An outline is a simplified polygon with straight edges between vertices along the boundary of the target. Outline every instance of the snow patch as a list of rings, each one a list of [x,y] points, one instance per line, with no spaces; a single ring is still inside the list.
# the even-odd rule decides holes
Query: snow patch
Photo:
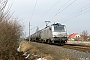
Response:
[[[17,49],[18,52],[21,52],[21,43],[20,43],[18,48]]]
[[[22,55],[26,56],[27,54],[27,52],[23,52],[25,53]]]
[[[39,58],[36,60],[48,60],[44,58],[43,58]]]
[[[21,49],[20,45],[17,49],[18,52],[20,52],[20,47]]]
[[[25,59],[29,58],[30,54],[28,54],[25,58],[27,58]]]

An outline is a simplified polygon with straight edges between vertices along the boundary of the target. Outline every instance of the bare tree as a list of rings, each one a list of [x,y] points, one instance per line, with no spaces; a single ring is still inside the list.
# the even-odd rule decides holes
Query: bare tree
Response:
[[[85,30],[81,33],[82,39],[83,40],[87,40],[88,36],[88,34],[87,30]]]
[[[7,4],[8,0],[0,0],[0,23],[3,19],[3,16],[4,10]]]

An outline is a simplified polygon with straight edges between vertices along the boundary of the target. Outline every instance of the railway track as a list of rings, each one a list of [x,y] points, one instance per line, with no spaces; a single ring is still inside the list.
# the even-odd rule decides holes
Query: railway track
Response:
[[[61,46],[57,44],[54,44],[51,46],[55,45],[53,46],[63,47],[64,48],[76,50],[84,52],[90,53],[90,46],[85,45],[73,44],[66,44],[62,46]],[[48,45],[49,45],[51,44],[46,44]],[[43,43],[39,43],[42,44],[43,44]],[[45,44],[47,43],[44,43]]]
[[[66,44],[60,47],[71,49],[80,51],[90,53],[90,46],[81,45],[73,44]]]
[[[90,57],[90,51],[89,51],[90,49],[89,49],[89,46],[83,46],[84,45],[66,44],[62,46],[60,46],[56,44],[50,45],[50,44],[44,44],[44,43],[36,43],[36,42],[33,42],[31,44],[37,48],[42,52],[46,53],[46,54],[49,54],[53,56],[55,60],[59,60],[62,59],[62,60],[66,60],[67,59],[68,60],[67,58],[69,58],[70,60],[86,60],[86,57],[88,60],[90,60],[89,57]],[[65,58],[66,58],[66,59]]]

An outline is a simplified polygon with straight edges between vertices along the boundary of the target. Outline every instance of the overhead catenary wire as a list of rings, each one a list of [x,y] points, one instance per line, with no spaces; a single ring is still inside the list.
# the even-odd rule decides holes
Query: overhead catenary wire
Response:
[[[70,15],[64,18],[67,18],[71,16],[73,18],[73,17],[76,17],[86,13],[90,11],[89,10],[88,11],[85,11],[83,12],[83,10],[82,9],[87,6],[90,5],[90,3],[85,6],[81,8],[81,10],[78,10],[73,13],[72,13],[72,15]],[[64,9],[61,10],[62,7],[64,7],[64,5],[66,5],[70,0],[67,1],[66,4],[63,5],[58,11],[58,13],[56,14],[48,20],[52,19],[58,15],[59,14],[73,4],[73,3],[76,2],[77,0],[75,0],[69,4],[68,6],[65,7]],[[47,12],[50,11],[60,0],[57,3],[55,3],[55,5],[52,6]],[[32,15],[33,16],[35,8],[37,3],[37,0],[36,0],[36,3]],[[43,14],[42,16],[45,15]],[[77,13],[75,14],[75,13]],[[60,10],[61,10],[61,11]],[[45,12],[46,13],[46,12]],[[81,13],[82,12],[82,13]],[[31,19],[32,19],[32,18]]]
[[[69,1],[65,1],[67,2],[59,8],[53,15],[57,13],[68,3],[69,3],[70,0],[67,0]],[[52,17],[47,18],[50,19]]]
[[[39,20],[41,18],[52,9],[62,0],[58,0],[56,3],[45,12],[36,20]]]
[[[88,12],[90,12],[90,10],[88,10],[76,16],[72,17],[74,19],[75,18]],[[65,22],[69,20],[70,19],[63,21],[61,22]]]
[[[33,15],[37,4],[37,0],[36,0],[34,8],[32,13],[31,16],[30,20],[32,20]]]
[[[90,11],[89,10],[86,11],[87,6],[88,8],[90,8],[89,4],[90,5],[90,3],[84,6],[76,11],[59,20],[64,20],[62,22],[64,22],[68,20],[76,17],[79,16]],[[89,6],[89,7],[88,6]]]
[[[53,19],[55,17],[59,14],[70,6],[78,0],[75,0],[72,2],[59,12],[57,13],[53,16],[49,18],[49,20]]]
[[[53,8],[62,0],[58,0],[56,3],[45,12],[36,20],[39,20],[41,18]]]

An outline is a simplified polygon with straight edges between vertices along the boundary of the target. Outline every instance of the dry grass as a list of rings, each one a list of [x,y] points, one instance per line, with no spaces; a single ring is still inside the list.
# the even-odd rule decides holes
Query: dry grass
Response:
[[[21,44],[21,52],[28,52],[26,53],[32,55],[28,58],[31,60],[35,60],[42,57],[43,58],[47,59],[48,60],[54,60],[52,56],[48,54],[44,53],[41,53],[38,49],[33,46],[28,42],[27,41],[23,41],[19,44]]]
[[[45,58],[45,59],[50,60],[54,60],[54,57],[53,59],[51,55],[47,55]]]
[[[33,49],[33,48],[28,42],[24,41],[23,40],[20,44],[21,46],[21,50],[20,48],[21,52],[25,52],[31,49]]]

